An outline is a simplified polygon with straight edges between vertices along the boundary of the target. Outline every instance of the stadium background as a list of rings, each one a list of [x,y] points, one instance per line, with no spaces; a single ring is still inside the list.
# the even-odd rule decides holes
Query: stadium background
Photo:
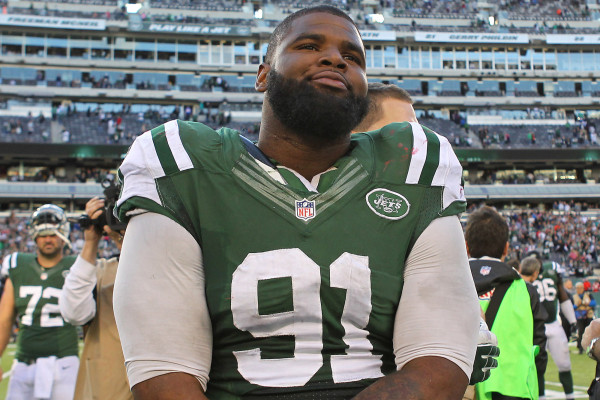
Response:
[[[102,194],[101,181],[112,177],[134,137],[171,118],[202,121],[214,127],[231,126],[253,140],[257,137],[263,96],[254,91],[255,73],[264,56],[270,33],[278,22],[300,7],[328,3],[347,11],[360,26],[367,51],[369,81],[394,83],[412,93],[419,121],[450,139],[464,168],[465,192],[471,209],[485,202],[501,208],[511,222],[512,258],[534,247],[543,249],[547,256],[563,263],[573,278],[595,280],[600,192],[600,142],[597,131],[600,112],[600,4],[598,0],[545,1],[541,0],[444,0],[330,0],[326,1],[264,0],[69,0],[33,1],[0,1],[0,254],[16,250],[25,251],[34,248],[26,233],[26,219],[37,206],[51,201],[65,208],[72,218],[80,214],[88,198]],[[73,237],[75,252],[81,244],[81,233],[75,225]],[[113,251],[107,240],[101,251],[104,256]]]

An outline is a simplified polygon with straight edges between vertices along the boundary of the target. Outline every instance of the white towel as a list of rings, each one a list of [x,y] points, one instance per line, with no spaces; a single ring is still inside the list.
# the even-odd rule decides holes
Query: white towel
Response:
[[[37,399],[48,399],[51,397],[55,371],[55,365],[57,358],[56,356],[49,356],[51,357],[38,358],[36,361],[36,367],[34,385],[34,397]]]

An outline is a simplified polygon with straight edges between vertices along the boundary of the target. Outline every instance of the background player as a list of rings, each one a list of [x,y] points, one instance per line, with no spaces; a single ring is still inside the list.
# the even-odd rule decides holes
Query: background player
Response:
[[[545,329],[547,340],[547,349],[550,353],[558,369],[559,375],[559,379],[562,385],[567,399],[575,399],[573,384],[573,380],[571,370],[571,364],[568,340],[559,317],[560,310],[571,325],[576,324],[576,320],[573,305],[564,287],[561,274],[562,270],[560,264],[552,261],[542,262],[539,252],[534,251],[529,253],[530,256],[534,256],[542,265],[540,272],[536,279],[532,283],[536,288],[548,316],[545,323]],[[540,383],[540,398],[544,398],[544,385]],[[537,376],[543,382],[544,376]]]
[[[132,146],[120,170],[125,182],[118,206],[119,216],[130,218],[115,286],[115,313],[135,398],[203,398],[204,389],[210,399],[274,395],[303,399],[310,395],[332,398],[383,398],[460,399],[467,385],[475,353],[479,316],[474,287],[470,279],[460,223],[456,215],[466,207],[460,184],[461,168],[447,141],[415,123],[392,125],[373,134],[349,135],[364,114],[367,93],[364,46],[352,19],[335,8],[323,6],[291,14],[273,33],[265,61],[259,68],[255,88],[266,93],[258,147],[245,143],[236,132],[225,129],[218,133],[200,124],[173,121],[140,136]],[[423,290],[433,279],[445,283],[432,292]]]
[[[65,322],[60,314],[58,303],[65,277],[76,257],[63,255],[63,246],[68,245],[69,225],[63,210],[56,205],[46,204],[37,209],[31,217],[29,233],[36,243],[38,251],[34,254],[14,253],[5,258],[2,265],[2,274],[7,276],[5,289],[0,302],[0,349],[3,354],[8,343],[16,317],[19,323],[16,353],[6,399],[40,399],[63,400],[72,398],[78,366],[78,337],[75,327]]]

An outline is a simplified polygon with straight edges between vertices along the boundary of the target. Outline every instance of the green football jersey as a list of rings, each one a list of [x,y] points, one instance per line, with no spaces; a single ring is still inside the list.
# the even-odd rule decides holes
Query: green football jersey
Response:
[[[557,263],[551,262],[545,262],[543,265],[543,271],[539,274],[537,279],[532,283],[536,288],[540,297],[540,300],[547,312],[548,316],[545,323],[551,323],[557,320],[559,314],[559,310],[558,287],[560,280],[557,270],[558,266]]]
[[[326,398],[349,398],[378,378],[396,370],[392,340],[395,314],[402,294],[404,265],[412,245],[433,219],[463,212],[466,204],[461,185],[462,169],[447,140],[426,128],[410,123],[391,124],[378,131],[353,135],[350,151],[334,164],[335,170],[322,177],[318,193],[273,179],[268,167],[251,156],[235,131],[224,129],[217,132],[201,124],[181,121],[171,121],[140,136],[131,147],[118,173],[125,183],[116,209],[121,219],[126,219],[128,211],[144,209],[165,215],[189,231],[202,248],[207,302],[213,329],[213,356],[207,393],[210,399],[232,399],[270,395],[302,396],[305,392],[324,391]]]
[[[66,275],[77,257],[73,256],[64,257],[55,267],[45,269],[39,265],[36,254],[20,253],[13,253],[5,258],[2,268],[2,274],[9,277],[14,287],[15,308],[19,329],[17,340],[17,348],[15,358],[22,361],[32,360],[41,357],[55,356],[60,357],[78,355],[78,335],[75,327],[65,322],[60,313],[58,302]]]

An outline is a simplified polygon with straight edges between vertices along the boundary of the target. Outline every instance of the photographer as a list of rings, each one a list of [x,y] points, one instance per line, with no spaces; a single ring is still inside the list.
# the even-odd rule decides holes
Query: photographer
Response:
[[[105,208],[105,200],[94,197],[86,203],[86,215],[80,219],[84,234],[85,241],[81,253],[73,265],[65,281],[59,303],[60,311],[64,319],[74,325],[84,325],[85,340],[75,391],[74,400],[109,399],[132,399],[124,365],[124,359],[114,317],[112,300],[114,281],[118,265],[118,257],[97,260],[98,244],[104,231],[115,243],[120,251],[122,243],[124,230],[113,230],[120,227],[110,222],[110,200],[107,195],[109,206]]]

